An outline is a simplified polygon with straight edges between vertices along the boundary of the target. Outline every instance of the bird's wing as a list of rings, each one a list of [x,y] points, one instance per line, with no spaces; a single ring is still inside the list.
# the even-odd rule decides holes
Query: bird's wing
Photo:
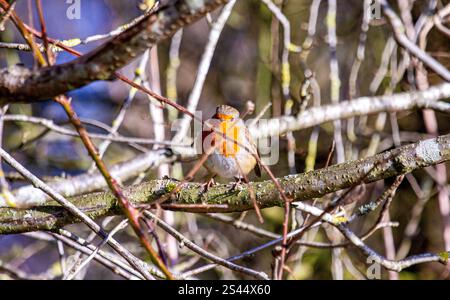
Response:
[[[257,157],[257,164],[256,164],[254,169],[255,173],[258,177],[262,177],[261,176],[260,155],[259,154],[256,144],[253,139],[248,128],[245,125],[244,127],[245,129],[244,134],[245,132],[245,137],[248,142],[249,149],[251,153]]]

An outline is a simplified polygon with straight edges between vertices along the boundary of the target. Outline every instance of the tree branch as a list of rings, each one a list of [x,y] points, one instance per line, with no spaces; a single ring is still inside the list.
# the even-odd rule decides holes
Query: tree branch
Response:
[[[415,91],[383,96],[367,97],[362,97],[337,104],[315,107],[305,110],[297,116],[284,116],[255,124],[250,125],[250,131],[255,139],[279,135],[290,131],[299,130],[311,127],[340,118],[346,118],[382,112],[393,112],[426,107],[434,108],[438,107],[442,110],[450,111],[450,104],[438,100],[450,97],[450,83],[440,84],[419,92]],[[177,160],[178,156],[191,157],[196,154],[193,148],[176,147],[176,156],[171,150],[163,149],[150,151],[125,162],[112,166],[109,171],[117,180],[125,181],[150,168],[154,168],[163,163],[170,163]],[[83,174],[66,179],[61,179],[56,182],[49,183],[50,186],[65,197],[70,197],[98,190],[107,185],[99,173],[93,174]],[[12,191],[18,207],[28,207],[42,204],[49,198],[46,194],[32,186],[28,185]],[[0,207],[7,206],[6,202],[0,195]],[[15,117],[6,115],[4,121],[9,121]],[[48,123],[40,122],[40,124],[51,128]]]
[[[266,122],[261,122],[257,125],[250,126],[249,129],[255,139],[284,134],[290,131],[294,131],[315,126],[327,122],[359,116],[374,114],[382,112],[396,112],[408,110],[415,108],[430,108],[446,112],[450,112],[450,104],[445,102],[437,101],[443,99],[450,97],[450,83],[443,84],[434,86],[424,91],[416,91],[400,93],[392,95],[388,95],[369,97],[361,97],[353,100],[341,101],[340,103],[316,107],[312,107],[302,112],[296,116],[284,116],[277,118],[273,118]]]
[[[406,34],[406,30],[401,20],[390,6],[387,0],[377,0],[381,5],[383,9],[383,12],[391,26],[394,33],[396,39],[399,44],[410,53],[416,57],[445,80],[448,82],[450,81],[450,71],[438,61],[429,55],[408,38]]]
[[[372,182],[390,177],[408,173],[418,169],[450,160],[450,135],[445,135],[433,139],[429,139],[381,153],[371,157],[336,165],[323,169],[300,174],[286,176],[278,180],[287,195],[297,201],[320,197],[361,183],[361,178],[364,183]],[[232,192],[229,185],[218,185],[213,187],[206,193],[202,194],[203,189],[201,183],[187,183],[184,188],[174,193],[169,201],[161,205],[164,209],[194,212],[232,212],[249,210],[255,208],[249,191],[254,190],[257,203],[260,208],[284,205],[272,180],[250,183],[251,189],[244,186]],[[41,230],[54,230],[67,224],[78,222],[79,220],[54,202],[50,202],[42,206],[24,210],[9,208],[0,208],[0,234],[5,234]],[[120,214],[121,211],[113,195],[109,192],[102,192],[88,194],[71,198],[71,202],[87,215],[92,218],[115,214]],[[125,196],[138,205],[143,204],[149,205],[163,195],[168,194],[177,186],[178,182],[168,179],[151,181],[124,189]]]
[[[17,65],[0,70],[0,104],[16,102],[31,102],[51,98],[80,87],[97,80],[111,80],[115,71],[126,65],[149,48],[175,33],[180,28],[197,20],[216,8],[226,3],[228,0],[199,0],[193,1],[179,0],[170,2],[144,18],[119,35],[90,52],[70,62],[50,67],[33,70]]]

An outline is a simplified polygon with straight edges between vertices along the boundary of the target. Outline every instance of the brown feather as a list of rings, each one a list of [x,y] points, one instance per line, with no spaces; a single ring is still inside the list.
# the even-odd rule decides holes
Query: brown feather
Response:
[[[260,158],[259,152],[255,143],[247,127],[245,127],[245,136],[251,146],[251,150],[256,157],[257,155],[257,162],[254,168],[254,171],[257,176],[257,177],[261,177],[261,173]]]

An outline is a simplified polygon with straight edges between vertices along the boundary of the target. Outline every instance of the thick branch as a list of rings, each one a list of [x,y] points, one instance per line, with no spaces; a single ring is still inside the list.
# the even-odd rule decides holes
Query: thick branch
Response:
[[[211,11],[227,2],[227,0],[197,0],[193,1],[180,0],[173,1],[157,10],[154,14],[149,15],[119,35],[85,55],[67,63],[36,70],[31,70],[25,67],[16,65],[9,68],[0,70],[0,104],[15,102],[31,102],[50,98],[83,86],[96,80],[105,80],[112,79],[115,71],[126,65],[149,48],[175,33],[178,29],[197,20]]]
[[[438,107],[442,110],[450,111],[450,104],[438,100],[450,97],[450,84],[444,83],[420,92],[415,91],[383,96],[367,97],[362,97],[349,101],[344,101],[340,103],[307,109],[298,116],[286,116],[272,119],[265,123],[250,125],[250,131],[255,138],[265,138],[282,134],[290,131],[304,129],[334,120],[383,112],[394,112],[407,110],[415,108]],[[156,167],[163,163],[174,162],[177,158],[172,152],[161,149],[142,154],[130,160],[111,167],[111,174],[119,180],[125,181],[150,168]],[[70,197],[97,190],[107,186],[100,174],[83,174],[49,183],[50,186],[65,197]],[[42,204],[49,198],[46,194],[30,185],[22,187],[13,191],[16,202],[20,207],[25,207]],[[190,148],[177,147],[176,152],[188,157],[195,155],[194,149]],[[8,205],[0,195],[0,207]],[[9,120],[7,115],[4,120]]]
[[[381,153],[368,158],[336,165],[323,169],[301,174],[286,176],[278,180],[288,196],[298,201],[318,197],[359,184],[362,181],[367,183],[402,174],[408,173],[421,168],[450,160],[450,134],[433,139],[429,139]],[[254,208],[249,189],[244,186],[236,191],[230,191],[230,185],[219,185],[215,186],[202,195],[202,186],[198,183],[188,183],[185,187],[174,194],[170,201],[161,205],[166,209],[194,212],[231,212],[249,210]],[[0,234],[14,233],[38,230],[53,230],[59,227],[78,221],[68,212],[51,201],[44,206],[23,210],[8,208],[0,208]],[[113,214],[120,214],[121,211],[113,195],[109,192],[102,192],[89,194],[72,198],[72,202],[91,218],[96,218]],[[174,190],[178,182],[170,180],[154,180],[138,185],[129,187],[123,191],[135,204],[150,204],[162,196]],[[259,207],[263,208],[275,206],[282,206],[283,202],[272,180],[251,183]]]

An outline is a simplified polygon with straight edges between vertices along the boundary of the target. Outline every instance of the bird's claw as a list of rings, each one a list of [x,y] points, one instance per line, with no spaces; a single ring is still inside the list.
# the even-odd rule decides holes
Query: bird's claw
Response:
[[[231,186],[230,190],[231,192],[236,191],[238,187],[242,185],[243,181],[242,182],[242,178],[237,178],[235,182],[231,183]]]
[[[175,178],[173,178],[167,175],[164,175],[162,179],[164,180],[168,180],[178,182],[179,182],[181,181]]]
[[[207,182],[202,184],[201,187],[201,194],[205,194],[209,189],[210,188],[216,184],[215,180],[213,179],[215,178],[210,178]]]

